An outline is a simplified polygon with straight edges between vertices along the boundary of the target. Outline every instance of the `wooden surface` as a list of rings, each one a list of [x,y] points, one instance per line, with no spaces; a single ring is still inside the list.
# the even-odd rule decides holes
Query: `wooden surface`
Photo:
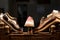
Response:
[[[0,31],[0,40],[60,40],[60,32],[57,32],[53,34],[51,34],[48,32],[41,32],[38,34],[27,34],[25,31],[23,34],[17,33],[13,32],[15,33],[6,34],[4,30],[2,28]]]
[[[55,38],[55,36],[52,36],[52,35],[45,32],[41,32],[40,34],[9,34],[9,39],[12,40],[54,40]]]
[[[38,34],[28,34],[27,32],[23,32],[23,34],[12,32],[14,33],[7,34],[4,29],[0,29],[0,40],[60,40],[60,32],[55,32],[57,33],[52,34],[48,32],[41,32]]]

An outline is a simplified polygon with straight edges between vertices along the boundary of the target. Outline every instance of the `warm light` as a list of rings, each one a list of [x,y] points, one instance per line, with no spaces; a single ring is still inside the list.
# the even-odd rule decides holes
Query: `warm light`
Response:
[[[58,10],[53,10],[54,13],[58,13]]]
[[[55,15],[60,12],[58,10],[53,10],[53,12],[50,14],[46,16],[49,17],[52,16],[53,14]],[[54,13],[52,14],[52,13]]]
[[[27,19],[27,21],[26,21],[24,26],[30,27],[34,27],[34,21],[32,17],[30,15]]]
[[[2,12],[0,15],[0,19],[3,19],[4,14]]]
[[[53,15],[58,18],[60,18],[60,12],[57,10],[53,10]]]

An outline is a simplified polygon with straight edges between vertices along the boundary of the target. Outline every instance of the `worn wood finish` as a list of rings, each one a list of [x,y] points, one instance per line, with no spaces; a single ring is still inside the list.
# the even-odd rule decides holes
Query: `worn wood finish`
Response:
[[[9,36],[10,40],[54,40],[55,39],[55,35],[52,35],[47,32],[42,32],[38,34],[30,34],[32,35],[27,34],[23,35],[25,34],[9,34]]]

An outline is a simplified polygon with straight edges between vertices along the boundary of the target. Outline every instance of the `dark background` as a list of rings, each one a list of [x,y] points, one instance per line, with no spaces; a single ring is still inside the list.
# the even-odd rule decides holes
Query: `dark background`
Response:
[[[0,8],[3,8],[4,9],[4,13],[5,12],[9,11],[11,13],[8,13],[12,16],[16,17],[18,20],[17,19],[18,24],[22,27],[24,27],[24,24],[28,16],[32,16],[34,20],[35,24],[35,26],[36,28],[39,24],[40,20],[42,16],[48,16],[46,15],[52,12],[52,10],[56,9],[54,10],[59,10],[60,12],[60,0],[0,0]]]

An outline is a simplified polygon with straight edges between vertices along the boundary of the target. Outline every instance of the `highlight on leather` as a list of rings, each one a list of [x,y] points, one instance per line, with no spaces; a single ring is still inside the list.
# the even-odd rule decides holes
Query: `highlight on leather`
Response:
[[[21,32],[22,31],[18,24],[17,24],[17,21],[15,20],[15,17],[11,17],[8,13],[5,13],[5,14],[2,13],[0,14],[0,20],[1,20],[10,27],[9,28],[11,28],[13,31],[18,32],[19,31]],[[8,20],[7,21],[3,18],[6,17]],[[13,24],[11,25],[11,24]],[[13,25],[13,26],[12,26]]]
[[[40,25],[36,28],[34,32],[36,33],[44,31],[46,29],[52,25],[53,23],[60,22],[60,12],[56,10],[53,10],[53,12],[47,16],[48,17],[43,20],[42,25],[40,22]]]
[[[11,17],[8,13],[4,13],[7,15],[4,15],[8,18],[8,22],[9,22],[14,25],[15,28],[16,26],[16,29],[20,29],[20,28],[15,19],[15,17]]]

